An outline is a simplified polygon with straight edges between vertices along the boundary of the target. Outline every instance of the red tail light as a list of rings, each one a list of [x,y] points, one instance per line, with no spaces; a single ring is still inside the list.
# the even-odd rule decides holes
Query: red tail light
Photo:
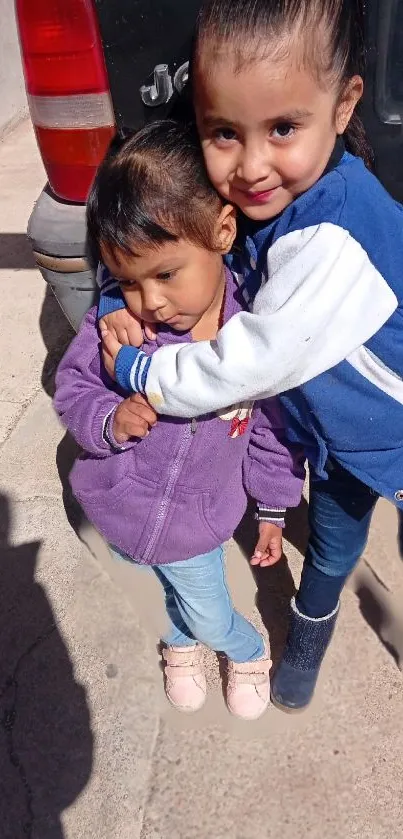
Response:
[[[115,126],[105,65],[93,0],[16,0],[16,8],[29,104],[38,142],[52,189],[63,198],[74,201],[85,201],[96,170],[115,132]]]

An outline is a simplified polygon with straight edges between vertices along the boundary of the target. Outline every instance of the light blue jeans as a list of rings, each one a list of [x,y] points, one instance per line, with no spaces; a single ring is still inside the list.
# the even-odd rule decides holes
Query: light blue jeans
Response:
[[[147,568],[155,573],[164,588],[166,608],[170,624],[168,631],[161,640],[169,646],[190,646],[199,641],[213,650],[223,652],[233,661],[240,662],[256,660],[264,654],[264,645],[262,637],[251,623],[235,610],[228,590],[225,573],[223,549],[220,547],[209,553],[169,564],[137,567]],[[110,546],[113,556],[137,564],[126,555],[120,553],[114,546]]]

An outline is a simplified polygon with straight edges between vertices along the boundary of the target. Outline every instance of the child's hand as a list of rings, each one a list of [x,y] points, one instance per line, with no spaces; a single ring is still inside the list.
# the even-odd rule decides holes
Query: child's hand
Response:
[[[139,347],[143,344],[145,334],[149,340],[154,340],[156,336],[155,324],[144,323],[138,318],[127,308],[123,308],[104,316],[100,321],[101,334],[105,331],[109,332],[122,345],[129,345]]]
[[[122,444],[128,441],[132,437],[144,438],[148,435],[149,431],[156,423],[157,419],[157,415],[144,397],[139,394],[133,394],[118,405],[114,415],[112,428],[114,437],[118,444]]]
[[[102,340],[102,355],[105,368],[112,379],[115,379],[115,366],[116,358],[122,346],[129,345],[138,348],[143,343],[144,337],[142,327],[142,322],[139,320],[127,310],[119,310],[118,312],[112,313],[106,317],[100,320],[100,328]],[[123,341],[118,337],[115,328],[110,329],[107,322],[112,315],[117,315],[124,311],[128,312],[129,316],[134,319],[135,327],[133,322],[132,328],[134,333],[134,328],[141,328],[141,339],[138,343],[131,340],[127,341],[128,331],[123,330]],[[156,336],[155,324],[144,323],[144,332],[149,340],[154,340]]]
[[[259,526],[259,536],[250,564],[254,566],[259,565],[263,567],[274,565],[282,556],[282,528],[273,523],[260,521]]]
[[[100,329],[102,334],[105,331],[111,334],[122,345],[131,345],[139,348],[143,342],[143,331],[142,322],[127,308],[122,308],[103,317],[100,321]]]
[[[100,321],[100,325],[102,340],[102,357],[105,368],[109,376],[113,379],[115,379],[115,366],[116,358],[122,346],[122,343],[120,343],[113,333],[108,330],[103,322],[104,318]]]

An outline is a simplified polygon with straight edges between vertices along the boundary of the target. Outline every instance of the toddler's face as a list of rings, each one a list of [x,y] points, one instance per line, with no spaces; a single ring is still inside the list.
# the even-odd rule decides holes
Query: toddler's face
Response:
[[[143,320],[152,323],[166,323],[173,329],[183,332],[191,331],[202,317],[216,304],[218,296],[222,296],[224,285],[224,268],[221,254],[207,250],[181,238],[178,242],[168,242],[154,248],[149,248],[135,256],[128,255],[121,251],[113,255],[104,249],[102,254],[105,263],[112,274],[118,279],[128,308],[137,316]]]
[[[227,200],[238,206],[248,218],[260,221],[271,219],[284,210],[287,205],[316,182],[323,172],[331,154],[337,135],[343,133],[361,89],[358,82],[357,95],[349,110],[345,102],[336,107],[336,93],[334,89],[323,90],[309,71],[283,63],[274,63],[268,59],[253,62],[237,72],[228,60],[218,58],[212,73],[196,72],[195,84],[197,121],[209,177],[219,193]]]

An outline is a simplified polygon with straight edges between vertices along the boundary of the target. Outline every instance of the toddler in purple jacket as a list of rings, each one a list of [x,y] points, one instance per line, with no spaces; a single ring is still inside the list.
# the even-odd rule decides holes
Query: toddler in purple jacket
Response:
[[[90,310],[57,371],[55,406],[59,416],[84,451],[74,466],[70,477],[73,490],[90,521],[96,526],[116,554],[138,565],[151,566],[164,587],[169,626],[163,641],[165,688],[169,701],[182,712],[200,709],[206,696],[201,643],[226,654],[228,661],[227,708],[244,719],[256,719],[265,711],[270,699],[269,675],[270,659],[262,637],[251,623],[234,609],[225,579],[222,543],[230,537],[245,512],[248,494],[256,499],[259,536],[252,562],[270,566],[281,557],[281,537],[286,507],[299,504],[304,474],[302,455],[285,442],[279,405],[275,399],[232,406],[219,415],[211,414],[190,421],[157,416],[142,396],[127,396],[111,377],[103,361],[96,309]],[[221,259],[232,247],[237,228],[234,207],[224,204],[207,178],[197,136],[191,129],[167,120],[151,124],[110,152],[99,170],[88,204],[89,230],[107,268],[117,280],[131,314],[146,323],[143,348],[148,359],[158,347],[214,338],[220,326],[243,307],[236,280]],[[121,353],[121,379],[131,374]]]

